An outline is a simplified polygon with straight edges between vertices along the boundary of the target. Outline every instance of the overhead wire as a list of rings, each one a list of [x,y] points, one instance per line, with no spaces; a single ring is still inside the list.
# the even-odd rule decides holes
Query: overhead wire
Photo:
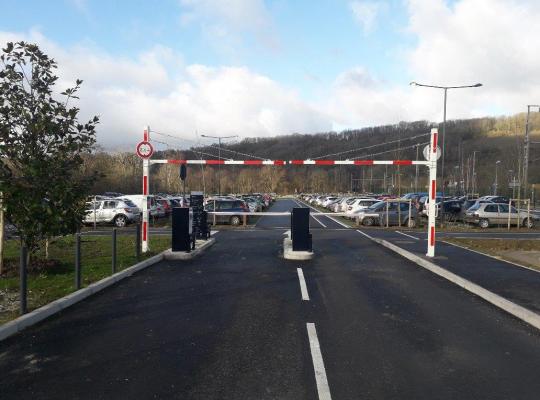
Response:
[[[203,145],[200,140],[195,141],[195,140],[182,137],[169,133],[161,132],[150,130],[150,132],[163,136],[171,138],[178,141],[185,141],[197,144],[197,146],[202,147]],[[251,154],[241,152],[221,147],[221,151],[225,151],[230,153],[234,153],[245,156],[257,159],[263,160],[267,160],[269,158],[265,158]],[[214,144],[211,144],[203,147],[210,147],[220,148]],[[221,157],[224,158],[229,159],[231,158]],[[216,157],[220,156],[213,156]],[[196,137],[199,138],[199,136]]]
[[[312,158],[313,160],[334,156],[338,156],[340,155],[368,149],[382,146],[386,145],[400,142],[406,140],[412,140],[421,137],[430,135],[430,133],[423,133],[425,134],[421,134],[406,138],[402,138],[395,140],[387,142],[372,145],[348,150],[340,152],[327,154],[325,155]]]
[[[398,151],[398,149],[391,149],[389,150],[383,151],[366,155],[350,158],[350,160],[363,159],[363,158],[372,157],[386,153]],[[405,147],[400,147],[399,151],[403,150],[412,149],[417,147],[418,146],[425,145],[429,144],[429,142],[425,142],[423,143],[418,143],[411,146]]]

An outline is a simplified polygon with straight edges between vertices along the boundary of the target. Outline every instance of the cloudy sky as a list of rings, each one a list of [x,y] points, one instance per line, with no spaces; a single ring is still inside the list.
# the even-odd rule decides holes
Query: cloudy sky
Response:
[[[163,0],[154,2],[145,0],[120,1],[104,0],[0,0],[2,15],[0,26],[0,44],[21,39],[37,43],[59,63],[60,88],[68,87],[77,77],[84,80],[80,103],[82,116],[99,115],[102,121],[98,134],[98,143],[109,149],[131,149],[142,136],[142,126],[149,125],[152,130],[195,139],[195,132],[211,135],[271,136],[296,132],[309,133],[424,119],[439,122],[442,118],[443,94],[439,90],[409,86],[410,81],[440,85],[466,85],[481,82],[484,87],[450,91],[448,101],[448,119],[511,114],[526,111],[526,105],[540,103],[540,54],[537,43],[540,32],[540,1],[536,0],[231,0]],[[173,146],[182,144],[156,135]]]

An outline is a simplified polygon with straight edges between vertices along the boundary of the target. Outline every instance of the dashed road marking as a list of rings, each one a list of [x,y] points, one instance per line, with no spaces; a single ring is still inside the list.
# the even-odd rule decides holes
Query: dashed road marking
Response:
[[[307,323],[307,329],[310,345],[311,352],[315,374],[318,396],[319,400],[331,400],[331,395],[327,379],[326,373],[318,339],[317,336],[315,325],[314,323]]]
[[[298,278],[299,278],[302,300],[306,301],[310,300],[304,276],[303,271],[301,268],[297,268]]]

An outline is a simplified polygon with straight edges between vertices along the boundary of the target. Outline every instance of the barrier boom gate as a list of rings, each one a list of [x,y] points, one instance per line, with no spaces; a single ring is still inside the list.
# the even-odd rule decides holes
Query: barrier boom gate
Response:
[[[327,166],[340,165],[368,166],[373,165],[423,165],[429,168],[429,191],[428,214],[428,242],[426,255],[433,258],[435,254],[435,227],[436,209],[435,200],[436,196],[437,154],[438,129],[431,129],[429,153],[428,161],[412,160],[288,160],[223,160],[219,159],[197,160],[151,159],[152,149],[150,143],[150,129],[147,125],[144,130],[144,140],[137,147],[137,153],[143,160],[143,178],[142,187],[145,200],[149,193],[149,165],[153,164],[198,165],[231,165],[264,166],[307,165]],[[143,200],[143,214],[142,233],[141,237],[142,243],[142,251],[146,253],[149,249],[148,243],[149,241],[149,215],[148,202]],[[140,152],[140,145],[149,146],[150,150],[144,146]]]

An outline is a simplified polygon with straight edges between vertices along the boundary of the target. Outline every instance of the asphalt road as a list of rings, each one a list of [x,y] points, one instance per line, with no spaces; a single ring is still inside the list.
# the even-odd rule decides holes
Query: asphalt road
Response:
[[[283,234],[290,224],[287,217],[263,217],[253,230],[222,231],[215,235],[217,242],[203,257],[187,262],[163,262],[140,273],[38,325],[0,343],[0,386],[2,399],[427,399],[537,399],[540,392],[540,333],[475,296],[386,250],[352,229],[348,229],[322,215],[312,222],[316,258],[308,262],[287,261],[280,257]],[[272,210],[287,210],[295,205],[291,199],[276,202]],[[306,284],[303,293],[298,268],[303,272]]]

